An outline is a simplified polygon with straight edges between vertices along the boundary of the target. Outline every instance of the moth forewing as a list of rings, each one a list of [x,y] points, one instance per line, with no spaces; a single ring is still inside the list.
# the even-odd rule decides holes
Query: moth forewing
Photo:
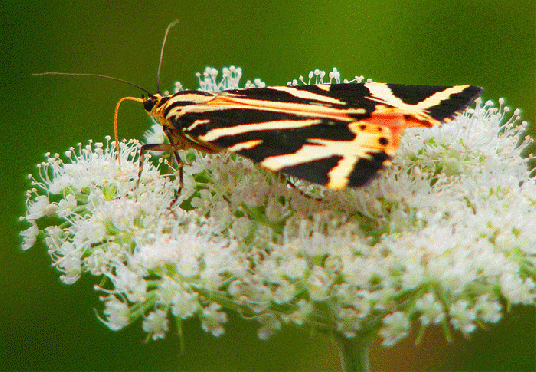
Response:
[[[245,156],[266,169],[296,177],[334,189],[366,185],[382,169],[389,163],[400,142],[399,138],[406,127],[430,127],[449,121],[468,106],[482,92],[482,88],[468,85],[438,87],[384,84],[379,82],[358,84],[306,85],[291,87],[280,87],[237,89],[212,93],[191,91],[183,91],[170,96],[157,96],[154,105],[145,105],[148,113],[158,117],[174,149],[181,150],[192,148],[209,153],[228,151]]]

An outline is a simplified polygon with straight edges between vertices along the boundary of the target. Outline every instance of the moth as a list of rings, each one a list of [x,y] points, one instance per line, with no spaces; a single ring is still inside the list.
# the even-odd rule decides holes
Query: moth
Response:
[[[159,85],[164,46],[168,33],[177,22],[168,25],[164,38],[157,77],[157,92],[153,94],[132,83],[102,75],[91,75],[119,81],[135,86],[146,93],[147,97],[124,97],[118,102],[115,112],[115,130],[117,143],[117,115],[119,106],[125,99],[140,102],[149,115],[159,120],[170,144],[146,144],[141,147],[141,159],[146,151],[173,151],[178,167],[181,192],[183,163],[177,151],[193,148],[211,154],[227,151],[245,156],[265,169],[335,189],[364,186],[389,164],[400,143],[400,135],[409,127],[432,127],[450,121],[469,106],[483,91],[481,87],[470,85],[436,86],[375,83],[322,84],[225,90],[217,92],[183,91],[170,95],[160,94]]]
[[[407,127],[432,127],[449,121],[468,106],[482,92],[481,88],[469,85],[444,86],[401,85],[377,83],[357,84],[326,84],[240,89],[210,93],[194,91],[186,91],[167,96],[157,93],[143,99],[143,105],[148,114],[159,120],[170,143],[166,145],[143,145],[142,150],[163,150],[174,151],[192,148],[208,153],[227,151],[245,156],[266,169],[295,177],[333,189],[366,185],[391,159],[400,142],[400,136]]]

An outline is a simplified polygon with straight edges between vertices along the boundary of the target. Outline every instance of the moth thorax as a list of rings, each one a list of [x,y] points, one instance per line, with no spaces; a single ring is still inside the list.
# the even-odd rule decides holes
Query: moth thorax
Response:
[[[208,103],[216,98],[216,94],[207,92],[189,91],[182,91],[184,92],[179,92],[170,97],[167,103],[168,106],[178,107],[182,106],[201,105]]]

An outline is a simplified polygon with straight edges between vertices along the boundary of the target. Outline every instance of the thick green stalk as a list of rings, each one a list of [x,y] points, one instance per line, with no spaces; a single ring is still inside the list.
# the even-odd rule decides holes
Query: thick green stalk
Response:
[[[334,335],[334,341],[338,349],[341,365],[341,370],[345,372],[369,372],[369,345],[373,342],[375,334],[373,333],[362,333],[353,338],[348,338],[339,333]]]

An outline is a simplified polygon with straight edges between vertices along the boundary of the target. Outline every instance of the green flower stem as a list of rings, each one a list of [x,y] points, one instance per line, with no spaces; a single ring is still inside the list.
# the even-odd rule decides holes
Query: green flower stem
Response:
[[[338,349],[342,371],[347,372],[356,371],[365,372],[370,370],[369,365],[369,348],[375,338],[376,334],[375,332],[366,332],[358,333],[356,337],[350,338],[345,337],[342,333],[333,333],[333,339]]]

